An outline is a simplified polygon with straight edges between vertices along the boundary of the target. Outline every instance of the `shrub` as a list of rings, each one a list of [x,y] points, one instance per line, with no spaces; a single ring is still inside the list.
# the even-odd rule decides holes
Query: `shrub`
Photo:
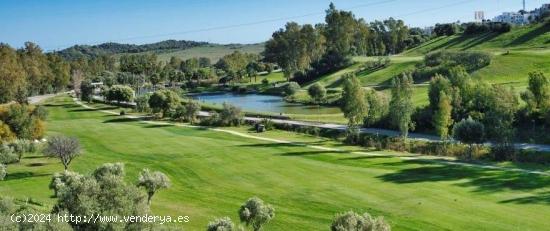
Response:
[[[461,142],[469,145],[471,149],[474,144],[479,144],[483,142],[485,134],[485,129],[483,124],[479,122],[474,120],[470,116],[469,118],[461,121],[455,124],[453,128],[453,137],[457,140]],[[470,153],[470,160],[472,157],[472,153]]]
[[[262,200],[257,197],[254,197],[247,200],[241,207],[238,212],[241,221],[244,222],[248,226],[252,226],[255,231],[259,230],[272,219],[273,219],[275,215],[275,211],[273,207],[269,204],[265,204]]]
[[[222,126],[237,126],[241,125],[244,115],[241,109],[240,108],[230,104],[224,102],[223,104],[223,108],[220,113],[220,120],[219,125]]]
[[[345,213],[337,214],[334,219],[331,226],[331,231],[354,231],[358,230],[365,231],[387,231],[391,230],[390,225],[381,217],[373,218],[370,214],[366,213],[360,215],[352,211],[350,211]]]
[[[283,93],[287,96],[291,96],[295,94],[300,89],[300,85],[296,82],[289,82],[284,86]]]
[[[5,179],[5,177],[7,174],[7,170],[5,165],[4,164],[0,164],[0,181]]]
[[[319,103],[325,98],[327,91],[325,87],[318,83],[316,83],[314,84],[308,88],[308,92],[309,96],[313,99],[314,103]]]
[[[234,229],[234,225],[230,218],[228,217],[222,217],[224,218],[219,218],[214,220],[214,221],[209,222],[207,227],[207,231],[231,231]]]
[[[121,110],[119,113],[120,116],[122,116],[126,115],[126,111],[125,110]]]
[[[134,93],[133,89],[128,86],[122,85],[116,85],[112,87],[106,92],[106,93],[105,97],[107,101],[116,101],[120,103],[121,102],[130,102],[132,101],[134,97]]]
[[[16,137],[16,136],[11,130],[9,126],[2,121],[0,119],[0,144],[1,142],[1,141],[8,142],[9,142],[15,139]]]
[[[150,94],[145,94],[136,98],[135,103],[136,101],[136,111],[139,112],[143,113],[147,113],[151,112],[151,108],[149,106],[149,102]]]
[[[269,80],[267,78],[263,78],[265,79],[261,79],[263,80],[261,81],[264,86],[267,86],[269,84]]]

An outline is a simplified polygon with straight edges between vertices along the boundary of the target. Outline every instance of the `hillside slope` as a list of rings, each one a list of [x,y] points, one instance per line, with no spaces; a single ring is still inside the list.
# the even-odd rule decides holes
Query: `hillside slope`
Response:
[[[446,50],[481,50],[497,52],[504,52],[508,50],[522,50],[545,49],[550,48],[550,23],[546,23],[520,27],[515,27],[509,32],[501,34],[493,33],[489,33],[465,36],[461,35],[445,36],[439,37],[429,41],[420,46],[409,50],[404,53],[407,55],[422,55],[433,51],[445,49]]]

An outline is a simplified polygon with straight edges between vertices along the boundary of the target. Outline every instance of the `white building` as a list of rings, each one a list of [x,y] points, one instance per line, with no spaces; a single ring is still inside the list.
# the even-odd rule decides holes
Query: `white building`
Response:
[[[527,12],[523,10],[519,12],[505,12],[500,15],[496,16],[493,20],[495,22],[499,22],[508,23],[516,25],[523,25],[528,24],[535,21],[536,20],[546,12],[550,11],[550,4],[544,4],[539,8],[537,8],[534,10]]]
[[[505,12],[500,15],[495,17],[492,22],[497,22],[508,23],[516,25],[524,25],[530,23],[530,18],[531,18],[529,13],[525,13],[523,14],[516,12]]]

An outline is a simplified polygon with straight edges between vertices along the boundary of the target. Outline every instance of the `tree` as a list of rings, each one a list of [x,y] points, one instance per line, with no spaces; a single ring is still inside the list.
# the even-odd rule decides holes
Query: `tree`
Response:
[[[84,73],[80,70],[73,70],[71,73],[71,80],[73,89],[75,93],[76,97],[80,98],[81,90],[81,85],[84,80]]]
[[[169,113],[168,112],[176,108],[181,102],[181,98],[174,92],[170,90],[161,90],[154,92],[150,97],[148,103],[149,103],[149,107],[153,110],[154,114],[162,111],[162,115],[165,116]]]
[[[223,126],[238,126],[242,123],[243,115],[241,108],[235,106],[224,102],[222,110],[219,115],[220,117],[220,124]]]
[[[450,97],[452,88],[451,83],[448,79],[442,76],[442,75],[437,74],[431,79],[428,91],[430,106],[432,110],[432,111],[436,111],[438,109],[439,105],[440,95],[443,94],[443,93]]]
[[[368,113],[368,105],[365,99],[365,92],[362,87],[359,81],[355,75],[350,75],[345,77],[344,82],[342,95],[341,102],[341,108],[345,116],[348,120],[348,126],[351,128],[356,128],[360,124],[361,124]]]
[[[8,125],[17,138],[26,139],[35,139],[42,138],[43,133],[35,133],[35,132],[40,124],[40,119],[35,115],[33,115],[33,110],[29,105],[16,103],[9,105],[7,112],[3,116],[2,120]]]
[[[414,111],[414,105],[412,101],[413,88],[413,83],[412,76],[408,73],[403,73],[402,75],[394,77],[392,80],[391,98],[390,105],[390,114],[392,123],[395,127],[399,128],[402,137],[406,139],[408,135],[408,131],[413,124],[411,118],[411,116]]]
[[[294,82],[290,82],[286,84],[283,89],[283,93],[287,96],[291,96],[297,93],[300,88],[300,85],[298,83]]]
[[[122,217],[123,216],[144,216],[151,213],[146,201],[146,195],[134,185],[127,183],[124,178],[124,165],[120,163],[111,164],[107,163],[97,168],[89,175],[84,175],[77,173],[68,171],[54,174],[49,188],[54,190],[56,201],[52,212],[84,217],[93,214],[98,214]],[[79,222],[73,221],[69,224],[76,230],[148,230],[148,224],[141,222]]]
[[[371,126],[382,121],[385,117],[386,118],[389,112],[389,98],[384,92],[380,92],[375,90],[371,90],[366,92],[366,101],[369,108],[368,113],[364,121],[366,126]]]
[[[308,93],[315,103],[319,103],[320,102],[325,98],[326,94],[327,91],[326,91],[325,87],[318,83],[316,83],[314,84],[308,88]]]
[[[479,144],[484,142],[485,132],[485,128],[483,124],[479,122],[474,120],[470,116],[468,119],[464,119],[454,125],[453,130],[453,138],[461,142],[469,145],[469,159],[472,159],[473,145],[475,144]]]
[[[191,122],[189,123],[194,123],[198,114],[199,113],[201,108],[200,104],[196,101],[192,100],[189,100],[183,105],[185,109],[185,113],[184,116],[185,120]]]
[[[0,104],[6,103],[14,100],[17,93],[21,89],[25,89],[27,86],[26,74],[24,69],[18,59],[16,51],[7,44],[0,43]]]
[[[149,102],[150,94],[145,94],[136,98],[135,103],[136,101],[136,110],[139,112],[143,112],[148,113],[152,110],[151,109],[149,106]]]
[[[273,219],[275,215],[275,211],[273,207],[269,204],[265,204],[260,198],[256,197],[252,197],[247,200],[241,207],[238,212],[241,222],[245,222],[246,226],[251,226],[256,231],[261,230],[262,226],[266,224],[272,219]]]
[[[450,100],[448,96],[443,92],[441,92],[437,110],[434,116],[434,126],[438,134],[442,140],[447,140],[449,135],[449,127],[453,124],[452,115],[452,108]]]
[[[521,96],[522,98],[527,104],[528,111],[532,114],[536,114],[550,106],[550,80],[541,72],[529,72],[529,78],[527,91],[523,92]]]
[[[134,97],[134,93],[133,89],[128,86],[124,85],[115,85],[108,90],[106,94],[106,100],[111,101],[117,101],[118,103],[123,102],[130,102],[132,101]]]
[[[266,42],[265,47],[264,56],[266,61],[276,63],[282,68],[284,74],[288,81],[297,72],[301,72],[305,71],[310,67],[312,63],[318,61],[324,53],[325,46],[324,45],[325,41],[324,37],[319,30],[308,24],[302,26],[294,22],[290,22],[286,24],[284,29],[281,29],[273,33],[272,38]]]
[[[209,222],[206,230],[209,231],[231,231],[234,229],[234,225],[230,218],[228,217],[222,217],[224,218],[219,218],[214,220],[214,221]]]
[[[148,198],[147,200],[149,205],[150,205],[152,197],[158,190],[170,187],[170,181],[168,177],[164,174],[163,173],[158,171],[152,172],[148,169],[143,169],[139,177],[137,186],[145,188],[147,192]]]
[[[91,102],[93,99],[93,95],[94,87],[91,82],[92,81],[87,80],[85,81],[83,81],[80,85],[80,99],[84,101]]]
[[[373,218],[370,214],[366,213],[360,215],[352,211],[350,211],[345,213],[337,214],[334,219],[331,226],[331,231],[390,231],[391,229],[390,225],[381,217]]]
[[[51,157],[59,158],[64,166],[66,172],[70,163],[77,157],[81,154],[81,150],[80,143],[78,139],[73,137],[53,136],[48,141],[46,147],[43,152],[46,156]]]

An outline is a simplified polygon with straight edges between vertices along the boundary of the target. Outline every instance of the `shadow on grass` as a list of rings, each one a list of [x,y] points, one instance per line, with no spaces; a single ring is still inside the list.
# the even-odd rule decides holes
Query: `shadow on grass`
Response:
[[[546,191],[546,192],[539,193],[533,196],[522,197],[501,201],[499,202],[501,203],[507,203],[526,204],[534,204],[532,203],[545,204],[550,205],[550,191]]]
[[[428,182],[459,181],[454,185],[466,187],[473,187],[473,192],[490,193],[509,190],[533,190],[547,188],[550,186],[550,177],[537,174],[531,174],[523,172],[515,172],[491,169],[485,169],[477,167],[473,167],[454,165],[446,165],[438,163],[415,160],[406,160],[398,163],[386,163],[393,166],[401,165],[405,167],[412,164],[423,164],[419,167],[406,168],[393,173],[386,174],[376,177],[384,181],[402,184],[408,184]],[[532,196],[527,198],[507,200],[503,202],[510,203],[535,203],[548,202],[548,193],[541,196]]]
[[[305,156],[312,155],[329,154],[338,153],[342,153],[344,152],[332,151],[325,151],[319,150],[321,151],[312,151],[294,152],[288,152],[280,154],[278,155],[283,156]]]
[[[278,143],[265,143],[253,144],[249,144],[237,145],[240,147],[263,147],[267,148],[280,147],[295,147],[311,145],[320,145],[324,143],[326,141],[315,141],[311,142],[306,142]],[[336,151],[331,151],[334,152]]]
[[[139,119],[130,118],[124,117],[120,118],[111,119],[103,121],[103,123],[119,123],[132,122],[139,121]]]
[[[48,165],[48,163],[30,163],[25,166],[32,167],[38,167]]]
[[[374,156],[361,156],[351,157],[341,158],[337,160],[344,161],[352,161],[361,160],[378,159],[383,159],[396,158],[392,156],[387,156],[379,155],[381,156],[376,156],[372,155]]]
[[[174,125],[168,124],[153,124],[151,125],[147,125],[143,127],[146,128],[159,128],[170,127],[174,127]]]
[[[534,30],[532,30],[525,34],[515,39],[508,44],[510,46],[515,46],[523,44],[545,33],[550,31],[550,23],[545,23],[545,24],[541,26]]]
[[[51,175],[49,174],[44,173],[42,174],[37,174],[33,172],[32,172],[24,171],[26,172],[22,172],[8,173],[6,176],[5,181],[16,180],[27,178],[38,177]]]

